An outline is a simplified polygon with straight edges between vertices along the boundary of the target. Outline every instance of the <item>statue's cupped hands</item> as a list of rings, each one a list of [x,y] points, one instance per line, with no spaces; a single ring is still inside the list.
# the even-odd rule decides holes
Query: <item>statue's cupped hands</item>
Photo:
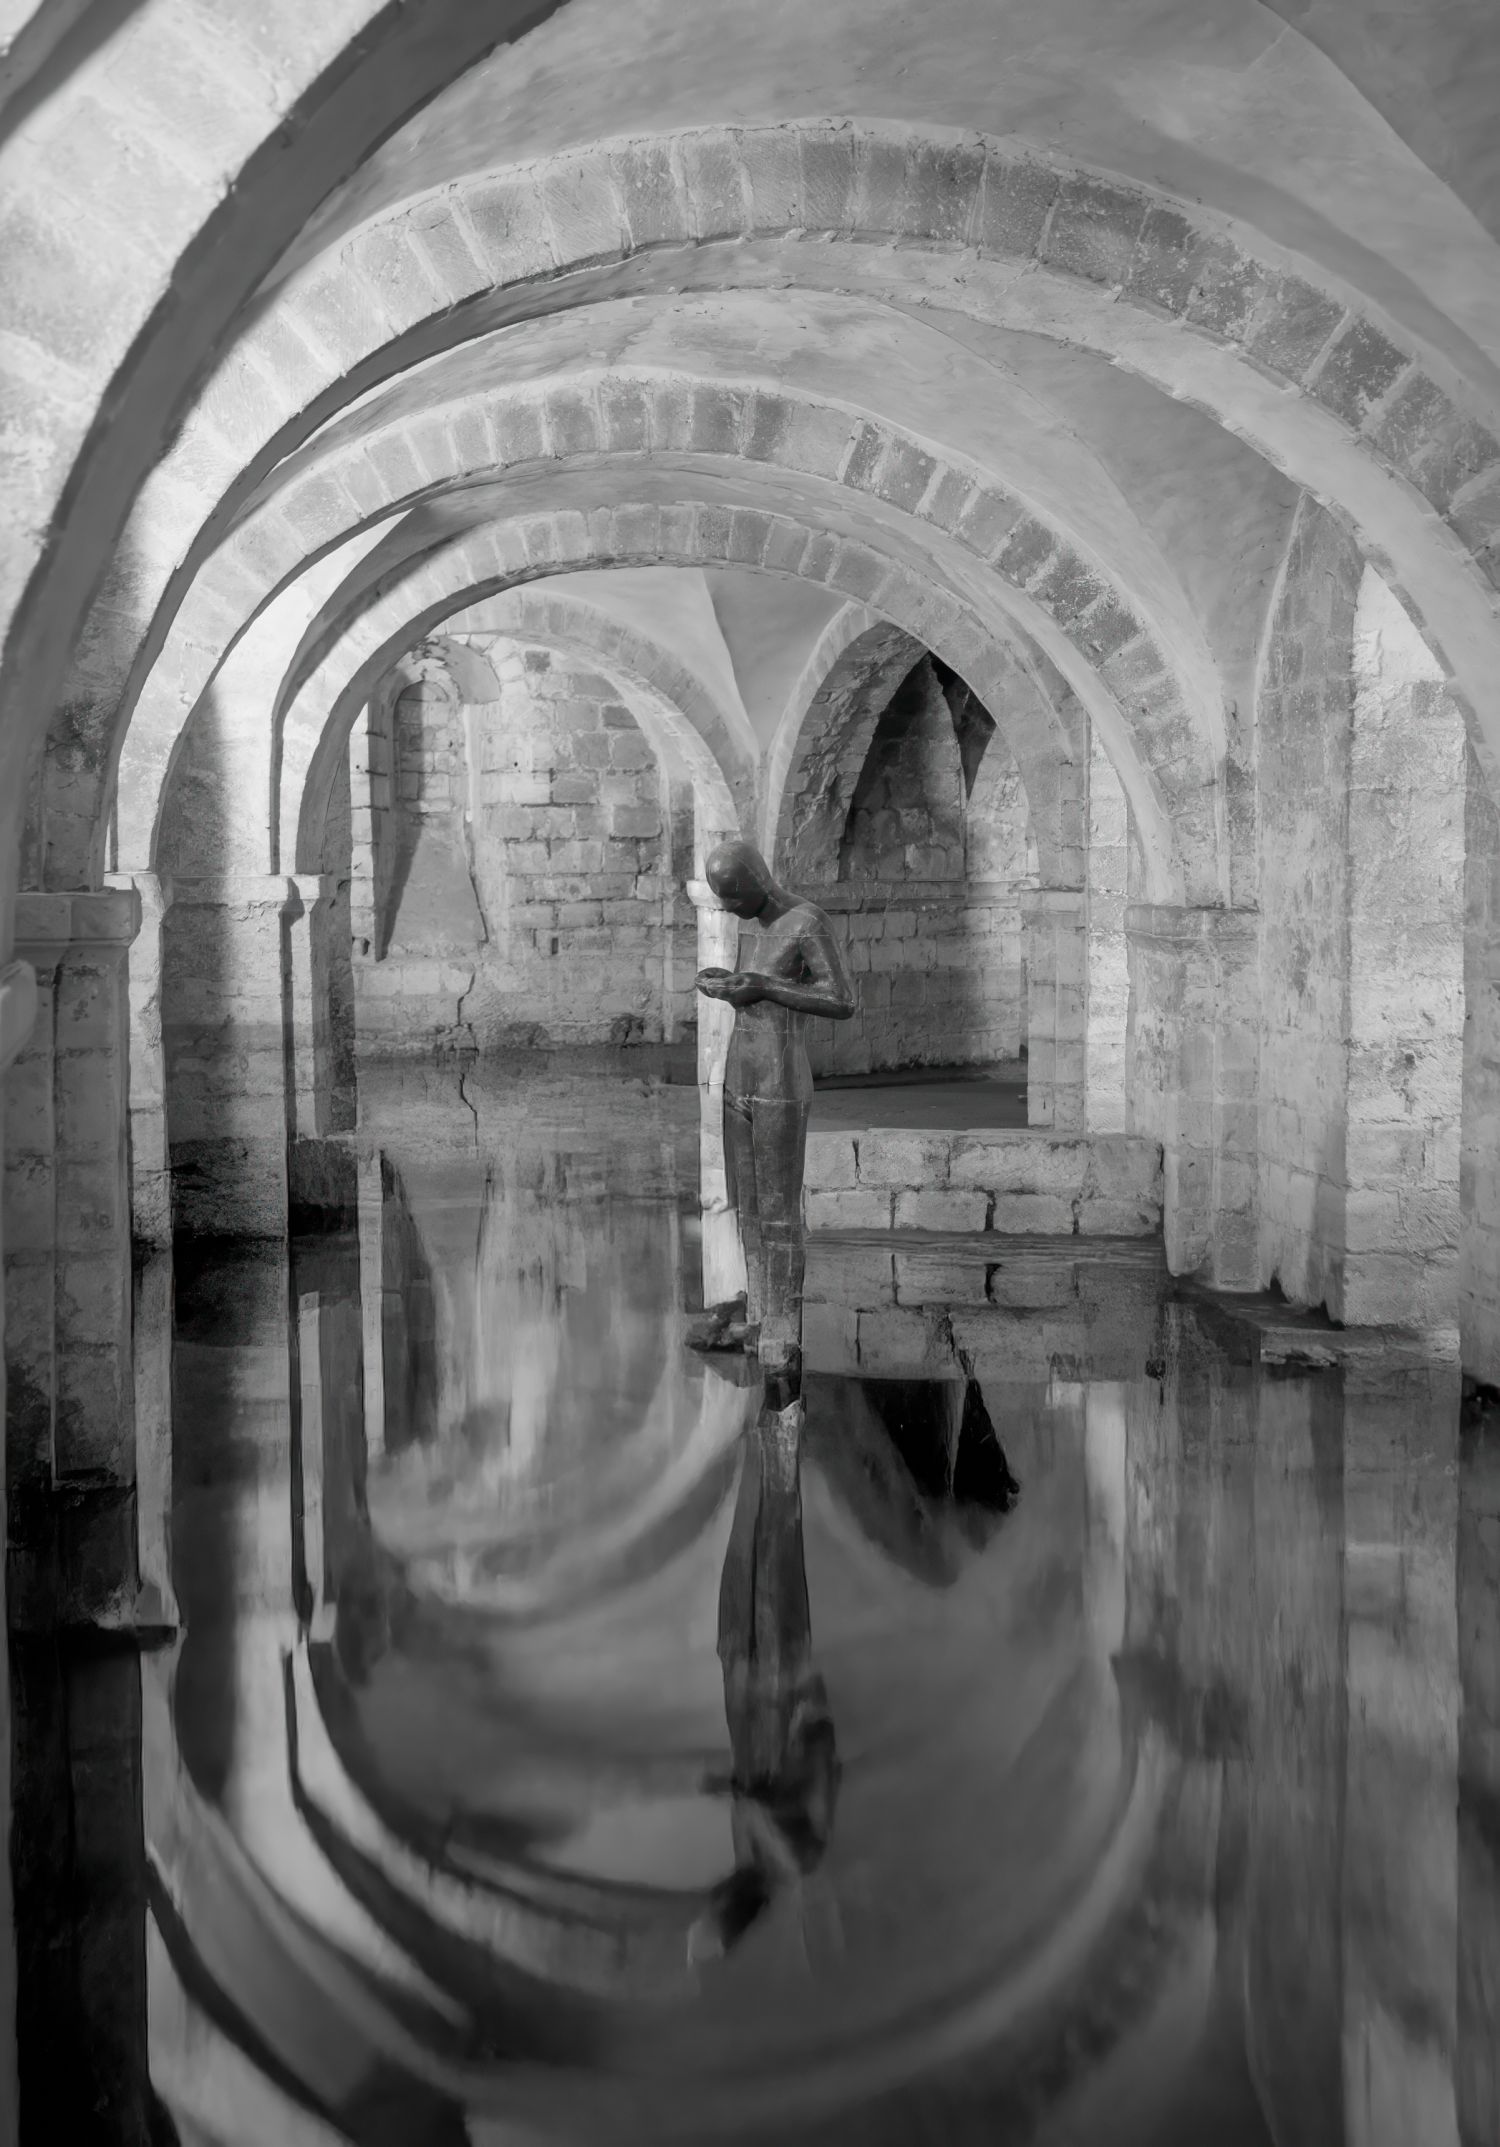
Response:
[[[696,980],[697,989],[705,996],[722,1000],[736,1007],[743,1007],[757,1002],[764,997],[767,980],[753,972],[732,972],[716,968],[706,968],[698,972]]]

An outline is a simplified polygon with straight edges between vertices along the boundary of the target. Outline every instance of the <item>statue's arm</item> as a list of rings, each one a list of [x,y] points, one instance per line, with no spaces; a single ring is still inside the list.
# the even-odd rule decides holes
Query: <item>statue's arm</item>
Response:
[[[797,983],[772,977],[756,976],[760,997],[771,1000],[795,1012],[836,1020],[850,1019],[856,1011],[855,991],[830,923],[819,911],[800,935],[799,948],[808,976]]]

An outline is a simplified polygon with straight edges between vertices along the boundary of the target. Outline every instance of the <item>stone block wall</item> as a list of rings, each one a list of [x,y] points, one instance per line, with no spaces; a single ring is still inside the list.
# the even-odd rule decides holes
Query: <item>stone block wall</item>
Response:
[[[804,1212],[810,1230],[909,1230],[965,1233],[1143,1236],[1159,1232],[1162,1224],[1162,1153],[1159,1143],[1129,1133],[1057,1139],[1029,1130],[907,1132],[874,1128],[862,1133],[814,1132],[808,1136]]]
[[[970,792],[960,740],[950,705],[931,663],[923,661],[898,688],[874,730],[840,834],[827,822],[817,855],[804,827],[796,862],[824,876],[795,883],[834,918],[858,992],[859,1007],[851,1022],[810,1024],[809,1051],[815,1074],[862,1073],[904,1067],[985,1063],[1019,1056],[1026,1032],[1020,891],[1036,884],[1035,854],[1027,833],[1026,802],[1014,761],[992,724]]]
[[[1006,886],[909,882],[897,887],[854,887],[846,882],[798,889],[827,911],[838,933],[858,996],[857,1012],[847,1023],[809,1022],[807,1047],[815,1075],[868,1072],[899,1067],[981,1064],[1018,1056],[1026,1034],[1020,898]]]
[[[364,835],[371,894],[360,888],[358,850],[353,914],[374,916],[371,953],[355,961],[360,1048],[379,1051],[514,1043],[561,1045],[654,1041],[680,1034],[695,1020],[696,925],[684,885],[691,868],[691,799],[672,786],[634,718],[607,680],[541,650],[499,643],[491,653],[502,695],[491,707],[462,704],[431,683],[406,690],[390,724],[391,802],[378,804],[379,726],[365,747],[365,822],[355,762],[354,841]]]

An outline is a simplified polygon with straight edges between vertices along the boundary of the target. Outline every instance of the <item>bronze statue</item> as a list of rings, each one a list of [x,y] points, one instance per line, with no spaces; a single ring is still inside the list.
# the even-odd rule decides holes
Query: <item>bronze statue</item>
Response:
[[[748,842],[736,839],[719,844],[705,862],[705,879],[725,909],[757,930],[750,963],[741,931],[740,969],[699,971],[697,989],[736,1008],[724,1085],[724,1134],[728,1192],[737,1213],[748,1281],[743,1319],[737,1305],[713,1307],[691,1337],[696,1347],[755,1350],[768,1370],[791,1370],[800,1363],[800,1312],[805,1260],[801,1192],[812,1085],[804,1034],[808,1016],[845,1020],[855,1013],[854,992],[830,920],[820,909],[776,882],[762,855]]]

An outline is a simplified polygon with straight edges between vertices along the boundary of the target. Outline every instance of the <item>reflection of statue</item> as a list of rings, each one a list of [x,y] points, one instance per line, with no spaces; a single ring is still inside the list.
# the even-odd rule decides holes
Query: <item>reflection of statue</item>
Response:
[[[804,1565],[798,1453],[803,1414],[800,1402],[778,1410],[773,1394],[749,1436],[721,1582],[718,1642],[733,1763],[730,1781],[736,1872],[716,1890],[711,1912],[693,1931],[693,1958],[711,1958],[731,1948],[784,1890],[800,1889],[821,1861],[832,1829],[840,1772],[826,1692],[812,1661],[810,1617]]]
[[[734,1006],[737,1013],[724,1076],[724,1133],[729,1197],[737,1211],[747,1276],[745,1320],[740,1324],[722,1307],[711,1313],[694,1337],[699,1346],[755,1346],[768,1367],[789,1368],[800,1345],[800,1304],[805,1256],[801,1212],[805,1141],[813,1088],[803,1035],[807,1016],[847,1019],[855,1012],[854,993],[829,920],[819,909],[776,883],[760,853],[745,841],[720,844],[705,862],[705,879],[728,912],[758,927],[754,967],[698,973],[698,991]]]

